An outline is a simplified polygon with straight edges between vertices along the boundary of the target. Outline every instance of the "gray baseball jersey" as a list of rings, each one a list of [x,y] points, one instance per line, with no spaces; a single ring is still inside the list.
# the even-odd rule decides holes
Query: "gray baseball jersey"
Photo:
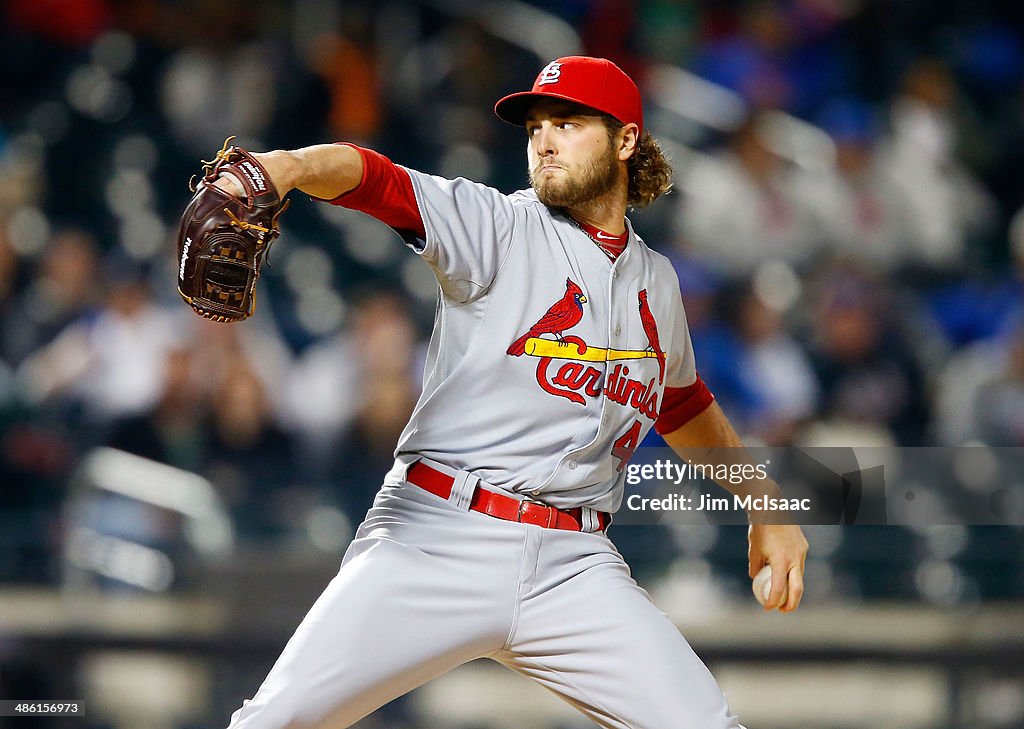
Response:
[[[508,196],[465,179],[448,180],[409,170],[427,235],[413,246],[435,270],[442,291],[427,360],[422,396],[397,446],[400,460],[407,461],[420,455],[469,471],[486,482],[564,508],[583,506],[614,512],[622,500],[625,461],[657,419],[664,387],[688,387],[697,377],[676,275],[668,259],[648,248],[631,230],[627,247],[614,263],[572,219],[541,204],[532,189]],[[510,345],[525,337],[523,344],[510,352]]]
[[[578,532],[497,519],[470,509],[470,499],[481,480],[487,489],[532,496],[558,507],[614,510],[621,502],[625,462],[658,417],[666,387],[685,388],[697,380],[676,276],[667,260],[646,247],[630,228],[627,248],[614,262],[569,218],[542,205],[531,191],[508,196],[466,180],[447,180],[409,171],[425,237],[410,243],[434,269],[442,290],[425,373],[423,394],[398,444],[396,463],[345,555],[339,572],[300,625],[258,692],[233,715],[230,729],[283,729],[296,726],[347,726],[396,697],[468,660],[488,657],[530,677],[608,729],[741,729],[713,678],[671,622],[636,583],[610,539],[585,514]],[[421,459],[453,483],[447,499],[409,481],[411,464]]]

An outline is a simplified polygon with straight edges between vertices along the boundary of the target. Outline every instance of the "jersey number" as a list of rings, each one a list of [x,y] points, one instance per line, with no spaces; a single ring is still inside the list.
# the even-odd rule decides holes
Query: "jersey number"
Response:
[[[631,427],[613,443],[613,447],[611,453],[615,458],[619,459],[619,464],[615,470],[622,471],[625,467],[631,458],[639,444],[641,431],[641,421],[635,420]]]

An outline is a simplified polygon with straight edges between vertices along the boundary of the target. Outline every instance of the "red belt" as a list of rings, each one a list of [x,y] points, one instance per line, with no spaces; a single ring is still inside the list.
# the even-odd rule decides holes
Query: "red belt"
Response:
[[[469,508],[496,518],[563,530],[582,531],[582,508],[563,510],[538,502],[529,500],[521,501],[503,494],[477,487],[472,495]],[[455,478],[429,466],[418,460],[409,468],[406,478],[408,482],[445,499],[450,497]],[[603,531],[610,522],[610,516],[607,512],[594,511],[599,530]]]

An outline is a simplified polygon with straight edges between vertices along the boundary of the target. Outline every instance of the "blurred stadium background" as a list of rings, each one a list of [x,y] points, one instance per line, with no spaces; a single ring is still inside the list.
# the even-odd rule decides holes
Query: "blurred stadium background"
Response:
[[[404,164],[449,176],[464,175],[509,191],[526,185],[522,134],[492,118],[491,105],[502,93],[528,86],[545,61],[579,51],[612,58],[642,81],[650,127],[675,159],[676,190],[634,219],[645,240],[677,263],[701,373],[750,443],[956,447],[953,477],[979,499],[999,497],[1008,526],[810,527],[806,605],[792,617],[762,615],[749,594],[741,527],[621,527],[611,532],[635,571],[707,660],[749,727],[1024,728],[1024,475],[995,469],[987,448],[1024,446],[1024,6],[1016,0],[537,0],[7,0],[0,32],[0,699],[82,698],[87,719],[0,719],[3,726],[168,729],[220,726],[259,682],[301,616],[330,576],[390,462],[395,440],[413,406],[436,293],[431,273],[383,226],[358,214],[298,199],[262,283],[256,319],[236,327],[206,324],[176,297],[173,236],[190,177],[230,133],[255,150],[343,139],[366,143]],[[360,727],[585,727],[589,724],[525,681],[476,662],[381,710]]]

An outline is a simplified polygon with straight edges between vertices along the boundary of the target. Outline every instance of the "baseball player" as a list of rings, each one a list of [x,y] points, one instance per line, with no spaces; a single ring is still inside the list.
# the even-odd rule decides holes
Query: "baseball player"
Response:
[[[603,727],[658,729],[739,727],[714,679],[674,626],[636,583],[606,532],[623,496],[625,464],[653,425],[677,451],[741,446],[740,440],[697,373],[677,278],[670,263],[636,236],[626,215],[627,207],[643,207],[669,188],[671,169],[644,126],[639,90],[625,73],[605,59],[566,56],[546,65],[529,91],[505,96],[494,108],[500,119],[525,127],[530,189],[508,195],[464,179],[443,179],[399,166],[376,152],[345,143],[255,155],[282,195],[295,188],[315,198],[368,213],[394,228],[436,273],[440,292],[421,396],[397,446],[395,464],[344,556],[341,569],[303,620],[259,690],[231,718],[234,729],[282,729],[294,726],[348,726],[391,700],[473,658],[488,657],[538,681]],[[800,603],[806,542],[798,526],[762,524],[754,514],[749,531],[749,574],[770,563],[775,576],[766,607],[790,612]],[[216,185],[237,195],[242,188],[225,176]]]

